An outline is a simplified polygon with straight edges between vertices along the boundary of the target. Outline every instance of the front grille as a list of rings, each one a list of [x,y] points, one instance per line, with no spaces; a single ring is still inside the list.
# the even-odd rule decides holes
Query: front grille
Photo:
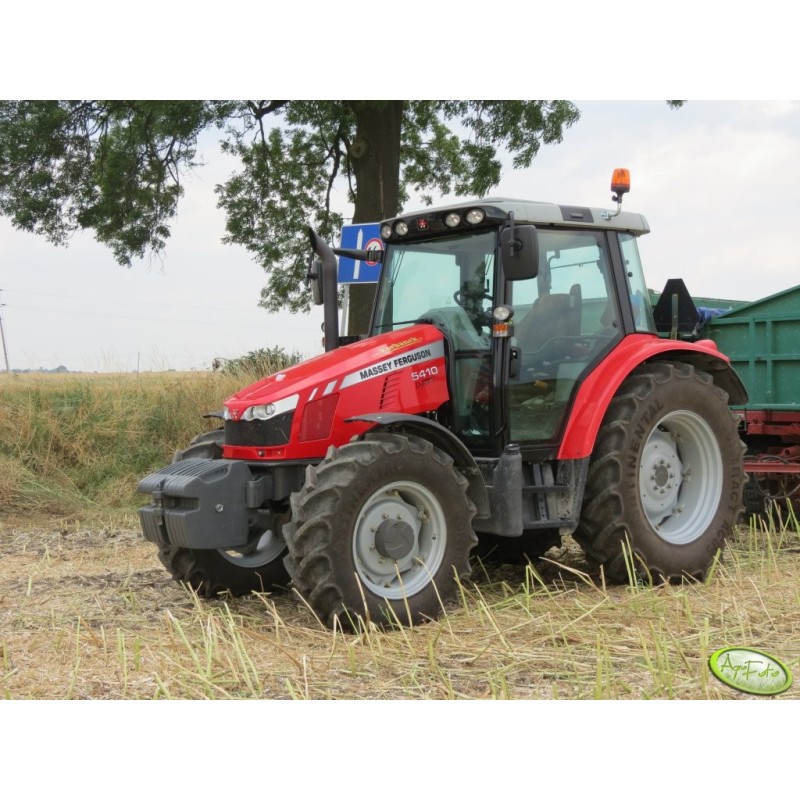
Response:
[[[266,447],[278,446],[288,444],[294,412],[292,411],[267,420],[237,421],[229,420],[225,421],[225,444],[231,446]]]

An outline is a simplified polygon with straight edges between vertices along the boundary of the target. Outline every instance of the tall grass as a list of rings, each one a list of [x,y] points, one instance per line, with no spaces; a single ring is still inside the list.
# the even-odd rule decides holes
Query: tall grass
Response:
[[[97,375],[3,375],[0,379],[0,508],[7,512],[38,512],[77,516],[89,510],[133,508],[140,501],[135,488],[140,478],[170,461],[175,450],[186,445],[193,436],[219,426],[218,419],[203,419],[205,413],[221,410],[223,400],[264,374],[204,373],[107,374]]]

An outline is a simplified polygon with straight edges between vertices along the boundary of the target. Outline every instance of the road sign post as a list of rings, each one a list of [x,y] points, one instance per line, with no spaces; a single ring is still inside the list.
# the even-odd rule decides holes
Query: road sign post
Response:
[[[374,249],[383,250],[383,243],[380,237],[379,224],[375,223],[343,225],[341,237],[341,248],[345,249],[368,250]],[[375,283],[379,281],[381,263],[377,261],[361,261],[341,255],[339,261],[338,282],[342,284],[363,283]]]

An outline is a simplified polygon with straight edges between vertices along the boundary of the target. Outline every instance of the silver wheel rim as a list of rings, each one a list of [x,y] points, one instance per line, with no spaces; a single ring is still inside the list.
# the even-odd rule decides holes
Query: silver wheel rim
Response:
[[[664,540],[673,544],[688,544],[699,538],[711,523],[718,509],[723,486],[723,468],[721,452],[715,434],[707,422],[700,415],[682,409],[668,414],[654,427],[645,444],[640,462],[640,496],[644,512],[653,530]]]
[[[266,565],[282,555],[286,546],[282,536],[267,530],[254,540],[251,545],[245,548],[228,550],[219,550],[220,555],[227,561],[239,567],[252,569]]]
[[[371,495],[364,504],[355,525],[352,548],[358,578],[372,593],[389,600],[396,600],[416,594],[429,585],[443,561],[447,537],[446,518],[441,505],[434,494],[422,485],[411,481],[398,481],[387,485]]]

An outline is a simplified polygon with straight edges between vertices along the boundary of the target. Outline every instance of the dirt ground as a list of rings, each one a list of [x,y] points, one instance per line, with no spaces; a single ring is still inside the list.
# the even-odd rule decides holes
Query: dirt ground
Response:
[[[146,698],[159,696],[159,674],[176,675],[183,671],[179,621],[189,625],[200,601],[172,578],[159,562],[156,547],[143,539],[134,516],[92,525],[41,519],[34,523],[18,520],[0,523],[0,697],[46,699],[97,698]],[[304,619],[314,625],[313,617],[291,596],[278,596],[267,603],[283,620]],[[231,601],[266,625],[271,615],[262,613],[266,598]],[[223,608],[223,601],[205,602],[201,612]]]
[[[374,699],[491,698],[529,699],[620,698],[749,699],[717,682],[707,671],[708,655],[719,647],[737,645],[765,648],[796,669],[800,654],[799,535],[765,540],[743,533],[734,544],[709,584],[657,588],[605,587],[590,575],[577,547],[567,546],[555,555],[557,563],[540,563],[535,574],[521,566],[478,567],[464,593],[463,606],[439,621],[412,629],[347,636],[324,628],[296,595],[290,593],[201,601],[169,575],[157,558],[156,547],[142,538],[136,518],[131,515],[86,524],[49,519],[0,521],[0,699],[148,699],[155,698]],[[781,697],[796,697],[797,686]]]

